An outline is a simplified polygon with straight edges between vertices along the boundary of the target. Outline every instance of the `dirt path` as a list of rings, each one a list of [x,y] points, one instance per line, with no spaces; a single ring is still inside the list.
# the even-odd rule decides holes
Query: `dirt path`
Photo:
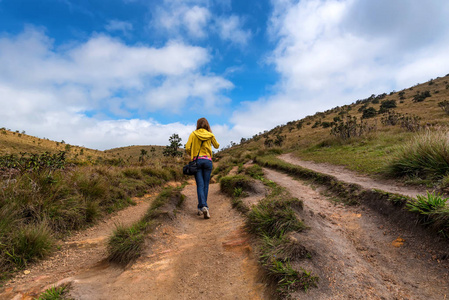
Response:
[[[186,196],[184,207],[177,215],[176,220],[158,228],[153,236],[153,244],[147,248],[146,253],[133,264],[124,270],[110,267],[103,268],[100,273],[97,268],[80,274],[75,277],[71,295],[76,299],[262,299],[266,299],[264,285],[258,281],[260,275],[256,260],[252,256],[252,250],[248,243],[248,237],[242,229],[243,219],[236,211],[231,208],[230,201],[220,193],[218,184],[211,184],[209,192],[209,205],[212,219],[206,220],[201,216],[197,216],[196,186],[192,185],[186,187],[183,192]]]
[[[183,192],[187,197],[182,210],[177,213],[176,219],[158,227],[147,244],[146,253],[134,263],[125,268],[108,264],[105,260],[105,241],[114,228],[113,224],[119,220],[129,224],[139,219],[147,210],[149,202],[145,201],[134,207],[119,212],[117,216],[72,238],[63,245],[63,249],[58,255],[31,268],[29,274],[20,276],[9,282],[0,295],[0,299],[32,299],[47,286],[59,282],[66,282],[71,284],[70,296],[77,300],[86,299],[234,299],[270,299],[265,285],[260,282],[261,273],[249,242],[249,237],[243,230],[243,217],[231,207],[230,201],[220,193],[218,184],[211,184],[209,194],[209,204],[212,219],[206,220],[201,216],[196,216],[196,185],[187,186]]]
[[[293,296],[297,299],[444,299],[449,298],[449,262],[444,252],[438,252],[427,247],[426,243],[409,232],[400,229],[372,211],[363,207],[348,207],[333,203],[329,199],[307,185],[284,174],[265,168],[266,176],[280,185],[286,187],[292,195],[304,201],[304,210],[301,217],[310,228],[296,236],[312,254],[312,259],[300,262],[302,266],[316,274],[320,277],[318,288],[312,288],[306,294],[299,292]]]
[[[396,193],[412,197],[416,197],[417,194],[425,195],[427,191],[423,190],[401,185],[397,182],[390,180],[375,180],[369,177],[347,169],[342,166],[338,166],[325,163],[317,163],[310,161],[304,161],[290,153],[278,156],[279,158],[291,164],[296,165],[318,172],[334,176],[341,181],[348,183],[353,183],[358,184],[364,188],[369,189],[379,189],[387,192]]]

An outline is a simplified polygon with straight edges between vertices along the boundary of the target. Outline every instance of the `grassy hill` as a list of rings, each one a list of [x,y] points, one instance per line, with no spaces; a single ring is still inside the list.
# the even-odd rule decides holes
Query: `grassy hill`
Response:
[[[103,151],[68,144],[63,141],[60,142],[28,135],[24,132],[14,131],[4,128],[0,128],[0,156],[10,155],[12,154],[19,155],[22,153],[35,153],[39,154],[44,152],[55,153],[62,151],[67,152],[67,157],[69,161],[85,164],[96,164],[104,162],[113,162],[122,161],[126,164],[132,164],[139,163],[139,159],[142,155],[142,150],[146,151],[143,156],[146,161],[163,159],[162,153],[164,146],[155,146],[147,145],[116,148]]]
[[[424,139],[427,132],[443,132],[449,129],[449,74],[444,77],[433,79],[421,84],[398,91],[393,91],[359,100],[347,105],[333,108],[299,120],[295,120],[258,134],[247,140],[242,139],[241,143],[218,153],[218,158],[224,158],[225,165],[232,161],[237,162],[236,158],[243,160],[271,152],[292,152],[302,159],[341,165],[353,170],[373,176],[385,176],[392,160],[396,159],[405,145],[418,138]],[[429,183],[424,176],[407,176],[406,181],[414,183]]]
[[[68,159],[74,159],[82,161],[86,161],[88,160],[95,161],[99,158],[107,158],[108,156],[102,151],[87,148],[68,144],[63,141],[59,142],[40,138],[28,135],[23,132],[9,130],[5,128],[0,128],[0,156],[24,153],[41,153],[45,152],[56,153],[60,151],[66,151]]]

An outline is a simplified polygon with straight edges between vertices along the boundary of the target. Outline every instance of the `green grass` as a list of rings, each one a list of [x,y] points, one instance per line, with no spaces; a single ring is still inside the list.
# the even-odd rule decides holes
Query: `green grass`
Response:
[[[252,209],[248,215],[248,220],[247,224],[250,231],[251,232],[258,235],[267,235],[271,237],[275,237],[280,238],[286,233],[293,231],[300,231],[305,228],[304,224],[299,220],[297,218],[292,208],[291,209],[292,204],[297,204],[301,201],[293,197],[287,199],[283,198],[266,198],[262,200]]]
[[[447,238],[449,238],[449,208],[447,205],[449,198],[445,198],[440,195],[435,193],[430,193],[428,191],[426,196],[418,195],[416,199],[409,200],[406,204],[407,209],[410,211],[421,215],[424,224],[430,225],[435,228],[442,234]]]
[[[37,300],[71,300],[67,296],[69,290],[69,286],[67,285],[63,285],[59,287],[52,287],[43,292],[38,298],[34,298]]]
[[[141,254],[143,249],[144,241],[144,233],[146,233],[151,226],[151,223],[146,222],[142,221],[128,227],[122,225],[118,225],[114,231],[108,242],[108,254],[109,252],[108,260],[114,262],[121,264],[125,264],[133,260],[138,258]]]
[[[259,179],[263,178],[264,175],[262,167],[256,164],[253,165],[245,169],[245,174],[246,174],[256,179]]]
[[[252,190],[252,185],[253,181],[254,180],[249,177],[242,174],[238,174],[240,175],[222,177],[220,180],[220,191],[231,197],[235,197],[236,189],[241,189],[241,191],[239,197],[243,192]]]
[[[400,177],[407,176],[412,177],[414,176],[425,179],[441,179],[449,174],[449,131],[429,131],[429,130],[418,134],[410,141],[400,147],[397,152],[392,158],[387,168],[387,172],[393,176]]]
[[[327,163],[344,166],[351,170],[372,175],[381,173],[388,164],[390,155],[394,152],[396,145],[404,142],[410,138],[411,134],[406,132],[402,133],[396,132],[379,132],[362,137],[354,138],[347,141],[343,141],[333,137],[330,137],[326,140],[310,147],[295,151],[294,153],[304,160],[310,160],[321,163]]]
[[[289,193],[283,188],[270,181],[269,185],[272,189],[270,194],[248,212],[246,225],[248,230],[259,238],[259,261],[266,271],[268,280],[276,285],[278,296],[285,298],[298,289],[306,290],[315,285],[319,278],[304,270],[298,271],[292,267],[291,262],[307,257],[308,252],[299,242],[289,238],[289,234],[295,232],[299,232],[305,229],[303,222],[297,218],[294,209],[302,209],[303,205],[302,201],[296,198],[291,197]]]

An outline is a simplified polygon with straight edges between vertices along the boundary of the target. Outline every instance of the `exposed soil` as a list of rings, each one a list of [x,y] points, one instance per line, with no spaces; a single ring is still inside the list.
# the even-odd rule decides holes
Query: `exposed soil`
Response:
[[[310,161],[306,161],[302,160],[290,153],[278,156],[279,158],[291,164],[300,166],[317,172],[334,176],[339,180],[348,183],[354,183],[359,185],[366,189],[378,189],[387,192],[400,194],[412,197],[416,197],[417,194],[425,195],[426,191],[425,190],[402,185],[395,181],[386,179],[382,180],[372,178],[353,171],[349,170],[342,166],[338,166],[325,163],[317,163]]]
[[[111,231],[92,228],[96,233],[94,237],[87,232],[82,234],[84,238],[68,243],[74,246],[63,251],[57,258],[46,261],[32,269],[30,274],[11,281],[0,296],[1,299],[10,299],[15,296],[19,299],[27,299],[28,295],[35,296],[51,283],[71,283],[70,297],[77,299],[269,299],[257,261],[253,256],[253,251],[249,243],[249,237],[242,229],[244,218],[232,208],[229,199],[220,193],[218,184],[211,184],[209,192],[209,203],[211,219],[205,219],[197,214],[196,186],[192,185],[186,187],[183,192],[187,197],[181,210],[177,212],[175,220],[166,222],[157,228],[147,243],[145,253],[135,262],[124,268],[107,263],[104,242]],[[133,221],[138,220],[149,205],[145,203],[140,210],[132,212]],[[86,250],[79,250],[78,245],[88,245]],[[109,226],[114,223],[108,222]]]
[[[414,233],[402,229],[371,210],[362,206],[344,206],[334,202],[311,187],[282,173],[273,170],[265,169],[266,177],[287,188],[292,195],[304,201],[304,210],[301,217],[309,229],[295,236],[312,254],[312,259],[301,261],[297,268],[302,267],[319,276],[318,288],[312,288],[307,293],[297,292],[293,297],[299,299],[445,299],[449,293],[449,263],[446,251],[440,252]]]
[[[71,294],[75,299],[267,299],[265,285],[260,282],[260,272],[257,262],[253,257],[248,235],[242,229],[243,217],[237,212],[231,208],[230,201],[220,193],[218,184],[211,184],[209,191],[208,202],[212,219],[205,219],[197,214],[196,186],[192,185],[186,187],[183,192],[186,196],[186,202],[183,209],[177,215],[176,220],[160,227],[152,237],[153,244],[148,247],[146,253],[133,264],[123,270],[106,266],[100,273],[95,269],[79,274],[75,278]]]

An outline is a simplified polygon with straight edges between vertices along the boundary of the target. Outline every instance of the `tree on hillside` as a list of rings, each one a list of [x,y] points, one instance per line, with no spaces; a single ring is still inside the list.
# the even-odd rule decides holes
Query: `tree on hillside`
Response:
[[[152,155],[153,156],[154,156],[156,151],[155,147],[151,147],[150,151]]]
[[[169,139],[170,144],[165,147],[163,151],[163,155],[166,156],[173,156],[171,157],[182,156],[184,152],[178,151],[178,149],[181,145],[181,139],[178,134],[174,133]]]
[[[143,164],[144,162],[145,164],[145,158],[149,157],[148,156],[148,151],[147,151],[144,149],[139,150],[141,151],[139,158],[139,162]]]

